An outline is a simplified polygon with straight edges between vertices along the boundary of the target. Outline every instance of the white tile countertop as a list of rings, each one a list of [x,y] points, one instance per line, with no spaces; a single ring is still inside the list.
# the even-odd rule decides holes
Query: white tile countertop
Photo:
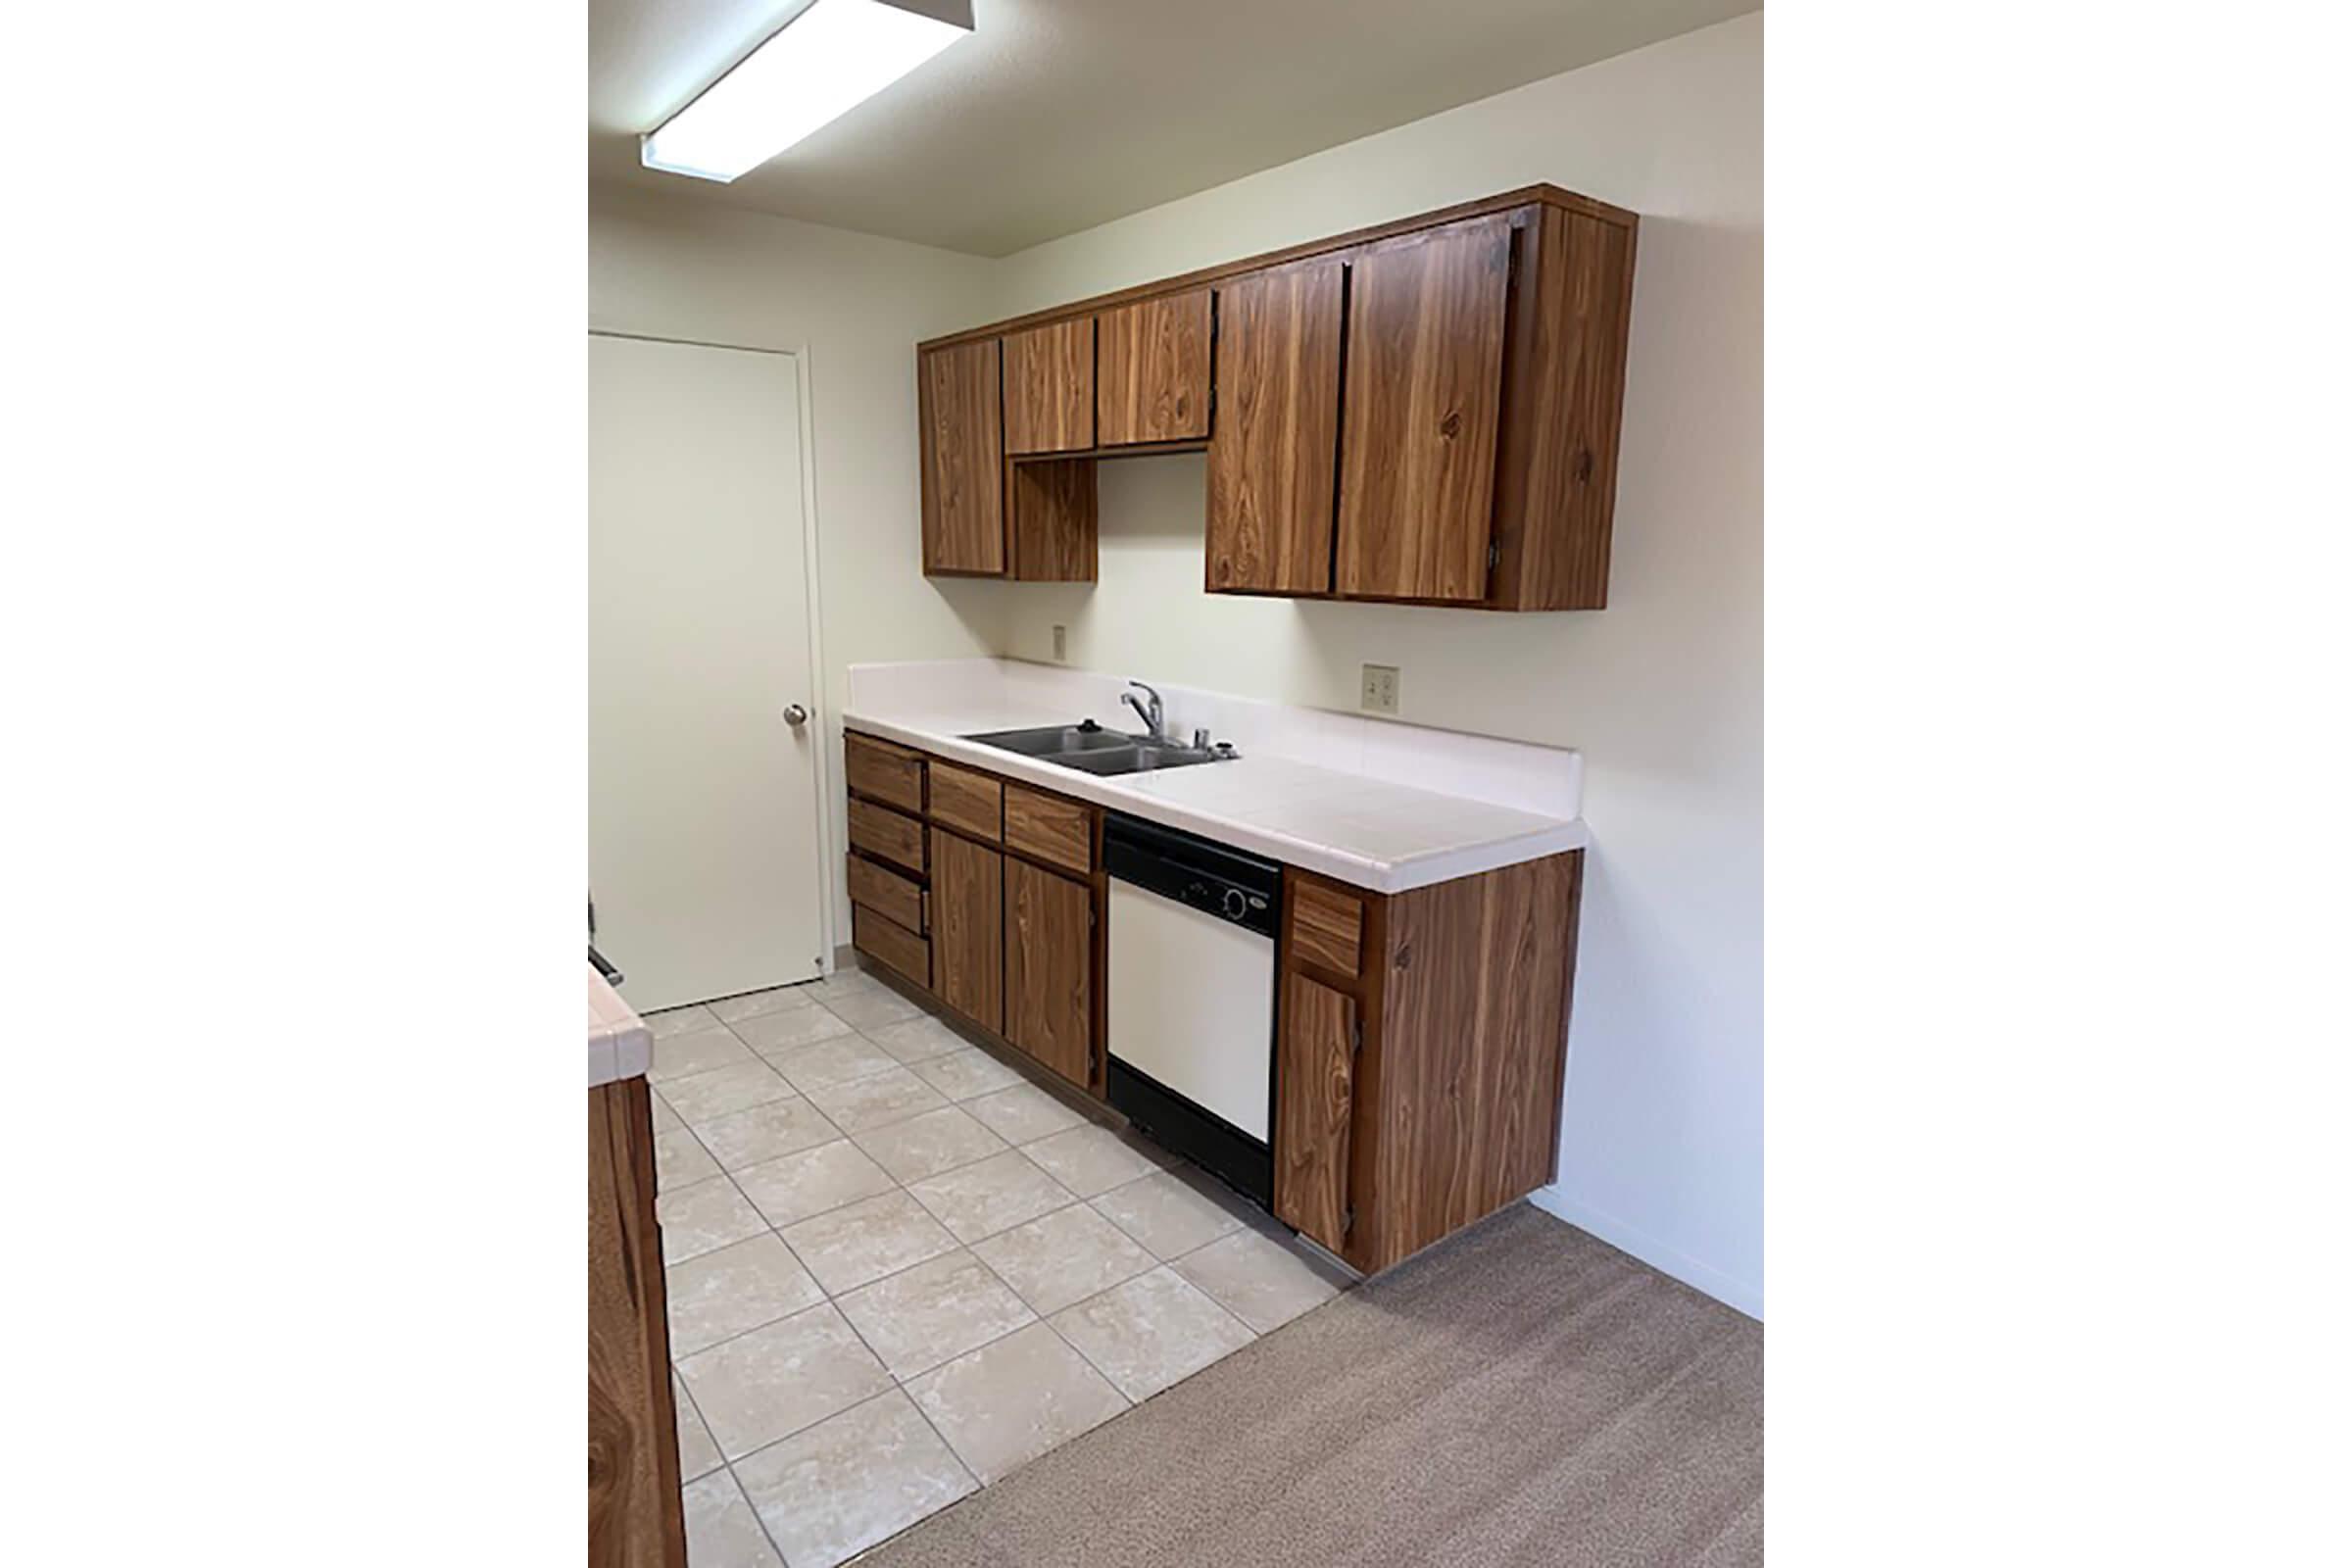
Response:
[[[1125,682],[1081,671],[998,659],[853,666],[845,726],[1383,893],[1401,892],[1587,846],[1591,839],[1581,816],[1581,759],[1576,752],[1245,700],[1158,682],[1170,732],[1189,735],[1196,726],[1237,744],[1240,760],[1103,778],[963,739],[971,733],[1095,720],[1113,730],[1141,727],[1116,699]]]
[[[645,1074],[650,1063],[651,1040],[649,1028],[591,964],[583,960],[588,982],[588,1086],[592,1087]]]

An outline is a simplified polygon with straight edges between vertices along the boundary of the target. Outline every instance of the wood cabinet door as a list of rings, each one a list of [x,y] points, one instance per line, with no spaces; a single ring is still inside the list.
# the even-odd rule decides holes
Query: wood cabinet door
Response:
[[[931,959],[933,992],[947,1004],[991,1031],[1003,1031],[1004,946],[1003,941],[1004,858],[1001,853],[933,827],[931,831]]]
[[[1004,868],[1005,942],[1005,1035],[1012,1043],[1075,1085],[1088,1086],[1092,1061],[1093,892],[1089,886],[1009,858]]]
[[[924,352],[919,358],[918,398],[921,432],[921,530],[925,573],[995,575],[1006,570],[1000,380],[1000,345],[994,339]]]
[[[1095,322],[1091,317],[1008,334],[1004,340],[1004,452],[1009,455],[1088,450],[1095,446]]]
[[[1105,311],[1098,317],[1098,442],[1102,447],[1195,439],[1209,435],[1211,291],[1203,288]]]
[[[1282,1001],[1277,1070],[1274,1211],[1282,1220],[1336,1253],[1343,1250],[1348,1223],[1348,1184],[1357,1014],[1355,999],[1293,972],[1286,977]]]
[[[1485,598],[1494,481],[1511,239],[1508,218],[1497,216],[1460,222],[1370,246],[1356,256],[1349,281],[1347,363],[1338,518],[1336,588],[1342,596],[1473,602]]]
[[[1218,292],[1217,425],[1208,453],[1206,585],[1207,590],[1317,596],[1331,591],[1335,459],[1338,437],[1344,267],[1337,261],[1320,261],[1246,274],[1220,285]]]

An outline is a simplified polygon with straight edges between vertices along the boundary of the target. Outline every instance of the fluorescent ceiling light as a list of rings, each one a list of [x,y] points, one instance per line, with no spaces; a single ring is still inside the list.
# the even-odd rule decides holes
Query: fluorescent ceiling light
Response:
[[[641,140],[641,162],[647,167],[723,182],[731,181],[801,140],[971,32],[968,6],[932,4],[928,9],[964,17],[960,24],[875,0],[815,0],[679,113]]]

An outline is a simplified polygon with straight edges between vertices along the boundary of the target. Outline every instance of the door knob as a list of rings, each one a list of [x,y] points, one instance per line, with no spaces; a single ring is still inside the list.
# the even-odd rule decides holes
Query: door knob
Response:
[[[803,726],[809,716],[807,708],[796,703],[785,706],[780,716],[790,725],[796,728]]]

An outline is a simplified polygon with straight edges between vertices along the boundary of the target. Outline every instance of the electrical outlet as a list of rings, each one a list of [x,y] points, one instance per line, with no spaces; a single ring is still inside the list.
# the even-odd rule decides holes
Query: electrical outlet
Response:
[[[1066,625],[1054,624],[1052,628],[1052,648],[1054,661],[1057,662],[1066,662]]]
[[[1366,663],[1362,667],[1362,684],[1360,706],[1362,710],[1395,716],[1398,710],[1399,671],[1397,667]]]

